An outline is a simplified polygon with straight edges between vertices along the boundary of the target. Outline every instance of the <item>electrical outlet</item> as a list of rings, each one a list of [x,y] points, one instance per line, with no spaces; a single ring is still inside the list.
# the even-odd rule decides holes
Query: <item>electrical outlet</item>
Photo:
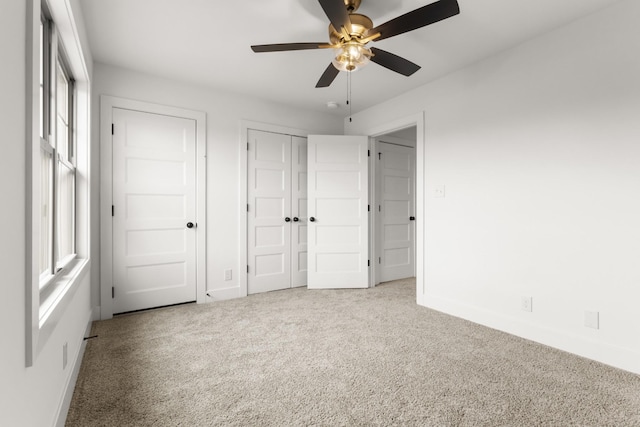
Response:
[[[445,196],[445,186],[443,185],[437,185],[439,186],[435,186],[434,189],[433,196],[436,198],[444,198]]]
[[[230,269],[226,269],[224,273],[224,279],[225,281],[229,281],[232,280],[232,270]]]
[[[523,296],[521,300],[521,308],[523,311],[532,312],[532,297],[528,296]]]
[[[63,370],[66,369],[67,364],[68,360],[68,344],[65,342],[63,345],[63,347],[62,352],[63,352],[62,356],[63,366]]]
[[[599,329],[599,312],[588,311],[584,311],[584,323],[585,327],[587,327],[595,329]]]

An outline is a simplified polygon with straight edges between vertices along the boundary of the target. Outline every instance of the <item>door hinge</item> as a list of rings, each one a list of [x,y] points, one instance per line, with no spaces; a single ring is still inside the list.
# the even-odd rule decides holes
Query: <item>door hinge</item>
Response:
[[[113,123],[112,122],[111,132],[112,130],[112,135],[114,135],[115,131],[115,127]]]
[[[249,265],[247,265],[247,273],[249,273]]]
[[[368,267],[370,267],[370,260],[368,260]]]
[[[381,205],[379,205],[379,212],[381,212]]]
[[[378,153],[379,157],[379,160],[381,160],[381,157],[382,153],[380,152]]]
[[[370,157],[370,150],[368,150],[368,157]]]
[[[247,204],[246,211],[249,212],[250,211],[249,204]]]
[[[368,212],[370,212],[371,211],[370,206],[369,204],[368,206]]]
[[[249,149],[250,145],[248,141],[247,143],[247,151],[251,150],[250,149],[250,147]]]
[[[381,257],[379,257],[379,264],[381,264]]]
[[[115,287],[112,287],[112,299],[115,298]]]
[[[112,217],[116,216],[115,215],[115,209],[113,204],[112,206]]]

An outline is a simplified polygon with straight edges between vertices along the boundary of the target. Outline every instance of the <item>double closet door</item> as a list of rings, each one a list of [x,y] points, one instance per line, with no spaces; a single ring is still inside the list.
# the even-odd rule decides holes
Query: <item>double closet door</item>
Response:
[[[248,264],[248,294],[305,286],[307,282],[307,139],[300,137],[249,129],[248,134]]]

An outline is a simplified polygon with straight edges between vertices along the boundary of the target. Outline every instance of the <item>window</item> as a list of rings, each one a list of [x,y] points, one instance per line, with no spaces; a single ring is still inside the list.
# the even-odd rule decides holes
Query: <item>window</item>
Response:
[[[27,76],[26,95],[28,112],[26,145],[27,217],[26,235],[28,262],[26,277],[26,366],[32,366],[72,306],[75,314],[91,317],[90,308],[73,299],[78,289],[83,289],[86,295],[90,293],[90,167],[90,70],[85,60],[87,56],[79,39],[80,34],[72,5],[63,0],[27,0],[26,40],[27,52]],[[87,312],[77,314],[79,307]]]
[[[76,224],[76,186],[74,108],[75,91],[73,79],[61,43],[56,37],[54,24],[46,15],[42,15],[40,25],[40,163],[40,221],[39,258],[40,288],[43,292],[65,269],[76,256],[75,244]]]

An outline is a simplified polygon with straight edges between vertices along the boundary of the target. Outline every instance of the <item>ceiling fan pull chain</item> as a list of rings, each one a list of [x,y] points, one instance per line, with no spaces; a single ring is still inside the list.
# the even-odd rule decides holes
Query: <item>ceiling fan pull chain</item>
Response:
[[[349,106],[349,121],[351,124],[352,120],[352,80],[351,82],[352,71],[348,71],[347,88],[348,92],[348,96],[347,103]]]

